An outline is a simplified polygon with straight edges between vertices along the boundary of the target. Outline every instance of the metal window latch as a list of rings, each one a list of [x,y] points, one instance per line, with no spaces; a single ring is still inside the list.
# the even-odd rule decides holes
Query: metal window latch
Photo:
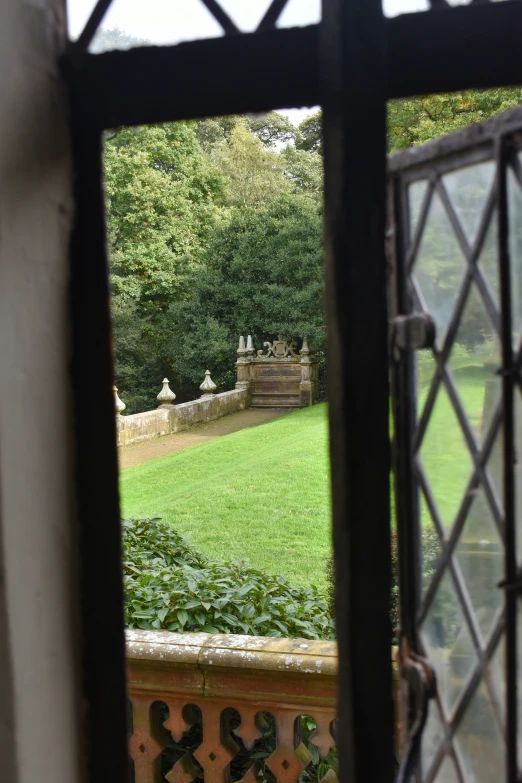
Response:
[[[435,340],[435,325],[430,315],[424,312],[415,312],[409,315],[399,315],[392,319],[391,324],[391,332],[392,344],[394,348],[402,351],[423,349],[432,347]]]
[[[436,676],[433,669],[426,659],[413,652],[407,639],[403,638],[401,642],[399,659],[401,676],[408,683],[413,719],[407,747],[398,772],[397,783],[408,783],[414,780],[417,773],[420,758],[422,734],[427,720],[430,699],[434,698],[436,694]]]

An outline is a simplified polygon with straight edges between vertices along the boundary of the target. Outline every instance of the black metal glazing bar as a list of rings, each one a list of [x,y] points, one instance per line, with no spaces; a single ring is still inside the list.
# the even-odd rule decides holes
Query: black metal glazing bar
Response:
[[[474,88],[487,88],[522,83],[522,59],[520,55],[520,41],[522,37],[522,6],[520,0],[506,0],[505,2],[455,7],[443,12],[404,14],[388,20],[388,98],[431,94]]]
[[[221,26],[226,34],[237,34],[241,32],[230,17],[216,0],[201,0],[207,9]]]
[[[345,783],[392,783],[394,778],[392,681],[390,660],[391,626],[389,615],[391,578],[390,536],[388,331],[385,245],[385,171],[386,125],[384,79],[384,22],[380,0],[323,0],[321,61],[325,163],[325,241],[329,364],[330,446],[332,470],[333,526],[336,579],[336,615],[339,656],[338,694],[340,779]],[[366,117],[363,124],[356,118],[353,107]],[[365,73],[365,79],[354,78],[355,73]]]
[[[421,653],[417,633],[417,618],[419,597],[421,593],[421,554],[419,521],[419,501],[418,488],[414,476],[413,434],[415,430],[416,409],[414,355],[412,351],[402,351],[396,355],[392,344],[392,389],[395,430],[394,451],[394,470],[399,568],[400,620],[400,635],[407,638],[414,652]],[[390,186],[393,190],[393,223],[395,232],[396,314],[408,314],[413,310],[408,291],[408,272],[404,260],[407,256],[410,231],[410,221],[407,194],[400,177],[391,177]],[[425,220],[430,193],[427,189],[419,223]]]
[[[505,535],[505,561],[506,669],[507,763],[507,783],[517,783],[518,778],[517,741],[517,589],[509,589],[516,581],[516,559],[515,478],[513,466],[515,450],[514,394],[511,299],[511,276],[509,246],[509,225],[507,183],[507,169],[509,164],[510,150],[507,141],[500,136],[497,141],[497,167],[499,208],[498,213],[498,251],[501,301],[502,353],[503,372],[502,379],[504,413],[503,444]]]
[[[123,621],[123,591],[122,558],[113,382],[105,219],[102,174],[102,129],[92,124],[88,107],[77,101],[78,96],[71,96],[70,111],[74,158],[75,194],[75,217],[71,243],[71,314],[73,349],[71,370],[76,410],[76,490],[79,524],[79,555],[81,586],[81,607],[80,628],[82,636],[83,666],[82,692],[84,708],[84,733],[87,762],[86,780],[98,783],[119,783],[130,779],[126,727],[125,648]]]
[[[258,31],[271,28],[275,26],[281,14],[288,2],[288,0],[273,0],[273,1],[267,10],[257,29]]]
[[[313,106],[322,102],[318,81],[319,45],[319,24],[305,28],[271,30],[162,47],[141,47],[128,51],[78,57],[78,43],[68,69],[73,88],[100,118],[103,127],[152,123],[226,114],[262,111],[293,106]],[[427,13],[409,14],[382,21],[387,60],[382,84],[387,99],[479,87],[495,87],[522,82],[522,59],[519,54],[522,35],[521,0],[508,0],[484,6],[453,8],[450,13]],[[171,99],[166,99],[165,82],[176,86]]]
[[[73,45],[74,50],[81,51],[86,51],[93,39],[105,15],[113,1],[114,0],[98,0],[85,26],[77,40]]]
[[[267,31],[178,44],[172,47],[139,47],[125,51],[113,51],[100,54],[66,58],[62,65],[71,89],[90,109],[90,114],[102,128],[138,125],[221,115],[263,111],[295,106],[315,105],[320,103],[318,47],[319,25],[309,27]],[[165,89],[165,84],[173,85],[171,96]]]

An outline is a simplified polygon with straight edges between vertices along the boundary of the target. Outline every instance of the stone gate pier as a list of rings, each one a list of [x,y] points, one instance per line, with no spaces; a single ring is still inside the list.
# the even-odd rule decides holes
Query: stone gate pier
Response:
[[[250,334],[245,345],[244,335],[239,338],[238,357],[236,364],[237,374],[236,389],[247,389],[251,407],[301,408],[313,405],[316,399],[318,390],[318,364],[311,354],[306,338],[304,339],[301,350],[296,354],[294,342],[286,342],[280,335],[276,341],[263,343],[264,350],[255,351]]]

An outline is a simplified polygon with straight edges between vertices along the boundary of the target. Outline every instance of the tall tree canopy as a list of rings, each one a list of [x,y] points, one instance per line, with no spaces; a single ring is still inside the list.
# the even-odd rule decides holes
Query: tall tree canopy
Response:
[[[111,278],[114,294],[133,301],[143,309],[164,307],[185,292],[184,281],[187,273],[211,235],[218,216],[216,201],[222,197],[227,182],[215,164],[201,152],[194,130],[186,123],[170,123],[160,126],[122,130],[106,141],[105,149],[105,181]]]
[[[258,206],[267,203],[289,191],[291,186],[281,167],[280,157],[278,153],[265,147],[261,141],[242,123],[238,123],[232,131],[228,139],[224,139],[214,147],[211,156],[224,176],[225,184],[222,202],[228,206]]]
[[[320,204],[300,195],[284,195],[262,208],[253,206],[234,210],[229,221],[218,228],[202,260],[204,272],[194,274],[190,297],[173,305],[171,309],[173,336],[171,351],[178,374],[196,383],[202,376],[202,367],[211,367],[213,377],[223,391],[233,385],[235,352],[239,334],[251,334],[259,349],[266,336],[281,334],[299,341],[305,336],[322,352],[325,345],[325,327],[322,262],[322,210]]]
[[[117,131],[106,135],[105,172],[116,362],[116,379],[129,412],[153,407],[164,374],[170,377],[179,401],[193,397],[207,367],[222,390],[233,386],[235,349],[238,335],[251,333],[259,345],[263,338],[281,333],[290,338],[309,337],[325,365],[322,254],[323,137],[321,111],[308,116],[296,129],[285,116],[272,112],[262,116],[226,117]],[[522,87],[392,101],[388,108],[388,149],[392,151],[419,144],[505,110],[522,101]],[[434,269],[449,287],[453,283],[445,255],[439,252],[440,236],[432,236]],[[136,41],[120,41],[117,30],[104,42],[109,45],[136,45]],[[470,325],[476,316],[470,311]]]
[[[388,151],[392,152],[429,141],[475,123],[481,122],[493,116],[516,106],[522,102],[522,87],[512,87],[484,90],[470,90],[449,94],[443,94],[390,101],[388,105]],[[322,112],[319,111],[305,118],[299,126],[299,136],[295,144],[298,149],[323,153]]]
[[[390,152],[425,143],[430,140],[453,132],[469,125],[480,122],[516,106],[522,102],[522,87],[484,90],[471,90],[444,95],[438,95],[392,101],[388,104],[388,148]]]

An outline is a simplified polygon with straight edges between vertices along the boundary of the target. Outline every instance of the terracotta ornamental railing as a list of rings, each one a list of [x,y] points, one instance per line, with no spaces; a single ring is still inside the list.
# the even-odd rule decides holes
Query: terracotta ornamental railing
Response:
[[[325,759],[335,744],[335,719],[337,652],[335,642],[197,633],[180,634],[158,631],[128,631],[127,636],[128,685],[132,711],[132,733],[129,750],[134,764],[135,783],[187,783],[204,778],[205,783],[227,783],[232,779],[248,783],[261,783],[267,779],[264,764],[279,783],[295,783],[313,759]],[[333,783],[337,778],[332,768],[318,766],[324,783]],[[313,729],[303,740],[303,726]]]

